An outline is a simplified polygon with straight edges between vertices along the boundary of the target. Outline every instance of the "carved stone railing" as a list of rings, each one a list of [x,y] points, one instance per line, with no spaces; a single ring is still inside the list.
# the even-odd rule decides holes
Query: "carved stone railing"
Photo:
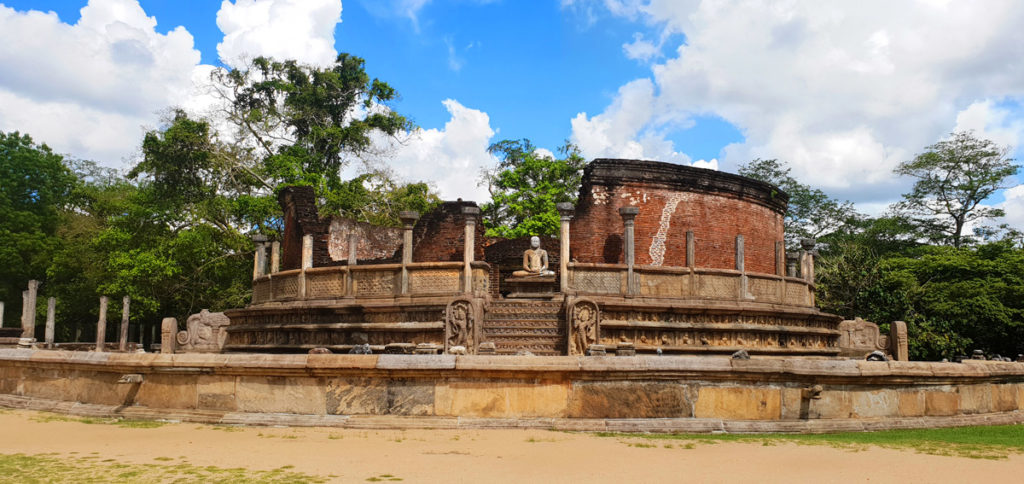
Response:
[[[570,287],[578,295],[605,295],[618,296],[630,294],[640,297],[705,300],[746,301],[809,307],[814,305],[814,285],[801,278],[780,276],[769,274],[743,272],[734,270],[673,267],[635,266],[633,291],[629,291],[627,266],[623,264],[568,263]]]
[[[402,293],[403,264],[382,264],[323,267],[284,271],[259,277],[253,281],[253,305],[275,302],[352,298],[387,298],[407,296],[444,296],[462,294],[464,286],[464,262],[429,262],[404,265],[409,280],[407,293]],[[473,292],[487,292],[489,285],[489,265],[484,262],[472,262],[471,267]]]

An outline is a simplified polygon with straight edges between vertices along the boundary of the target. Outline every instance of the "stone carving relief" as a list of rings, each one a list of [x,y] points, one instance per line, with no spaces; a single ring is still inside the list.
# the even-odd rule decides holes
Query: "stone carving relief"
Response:
[[[204,308],[200,313],[191,315],[187,321],[186,330],[178,332],[176,336],[177,348],[183,351],[206,352],[219,352],[223,347],[227,337],[226,326],[230,325],[230,319],[220,312],[212,313]]]
[[[445,345],[446,349],[456,346],[461,346],[465,348],[475,348],[473,333],[476,321],[474,306],[470,300],[466,299],[456,299],[447,306],[445,314]]]
[[[600,310],[596,303],[588,300],[579,300],[572,304],[569,314],[570,338],[569,350],[571,355],[585,355],[588,347],[593,344],[597,343],[598,337],[600,317]]]
[[[844,320],[839,325],[840,334],[839,345],[842,356],[850,356],[861,357],[873,351],[883,351],[898,361],[909,361],[907,326],[904,321],[896,321],[890,324],[890,335],[882,335],[877,325],[859,318],[854,320]]]

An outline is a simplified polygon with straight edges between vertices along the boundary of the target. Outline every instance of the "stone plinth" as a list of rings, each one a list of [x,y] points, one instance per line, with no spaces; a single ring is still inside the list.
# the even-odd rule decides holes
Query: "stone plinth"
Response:
[[[524,298],[547,299],[552,298],[558,290],[555,274],[545,276],[511,277],[505,279],[504,283],[504,287],[510,290],[509,298]]]

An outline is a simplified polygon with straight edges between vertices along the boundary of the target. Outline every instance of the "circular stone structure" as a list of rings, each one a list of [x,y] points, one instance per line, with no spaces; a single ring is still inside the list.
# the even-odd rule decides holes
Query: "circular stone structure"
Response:
[[[227,312],[226,352],[302,352],[310,350],[437,353],[442,352],[553,355],[585,355],[591,351],[622,354],[728,354],[743,350],[751,354],[790,356],[839,356],[840,318],[814,308],[813,257],[804,251],[800,272],[787,275],[783,222],[788,196],[770,184],[727,173],[653,161],[597,159],[586,166],[576,207],[561,206],[561,237],[542,240],[555,276],[523,277],[522,255],[530,240],[484,237],[480,211],[473,202],[447,202],[420,218],[407,213],[404,229],[375,227],[317,213],[312,190],[293,187],[281,192],[286,232],[293,240],[276,259],[289,262],[281,271],[265,271],[267,254],[258,254],[252,305]],[[301,247],[304,254],[287,253]]]
[[[729,173],[655,161],[611,159],[596,159],[587,166],[571,231],[572,236],[571,251],[575,261],[587,263],[624,263],[620,207],[635,207],[640,210],[635,220],[636,265],[736,269],[735,237],[742,234],[745,244],[745,268],[751,272],[776,273],[776,245],[784,240],[784,217],[789,196],[771,184]],[[695,261],[687,261],[687,232],[694,234]]]

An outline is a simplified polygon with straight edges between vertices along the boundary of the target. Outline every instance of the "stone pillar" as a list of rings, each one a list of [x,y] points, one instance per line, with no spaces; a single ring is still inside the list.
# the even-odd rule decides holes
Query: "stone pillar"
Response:
[[[354,273],[349,267],[357,265],[357,257],[358,237],[355,233],[350,233],[347,238],[348,244],[348,276],[346,282],[346,293],[347,297],[354,297],[354,291],[355,287],[354,282]]]
[[[409,293],[409,274],[407,266],[412,263],[413,251],[413,229],[417,221],[420,217],[419,213],[415,211],[400,211],[399,217],[403,224],[402,264],[401,285],[402,294],[405,295]]]
[[[814,266],[814,248],[817,242],[812,238],[805,238],[800,241],[802,249],[800,266],[802,278],[811,283],[815,283]]]
[[[254,267],[253,272],[253,280],[257,279],[265,274],[266,246],[267,237],[261,234],[256,234],[252,236],[252,238],[255,244]]]
[[[174,318],[163,318],[161,325],[161,353],[166,354],[172,354],[175,352],[176,338],[176,334],[178,330],[177,320]]]
[[[281,250],[279,241],[274,241],[271,245],[271,262],[270,273],[272,274],[276,273],[280,271],[280,252]]]
[[[465,219],[464,254],[464,285],[463,290],[466,294],[472,292],[472,273],[471,264],[474,260],[475,254],[475,233],[476,217],[480,212],[479,207],[468,206],[461,208]]]
[[[743,272],[745,271],[744,237],[743,235],[737,235],[735,239],[735,266],[736,270]]]
[[[96,338],[96,351],[100,352],[104,351],[106,327],[106,322],[108,299],[105,295],[100,298],[100,304],[99,317],[97,325]]]
[[[572,203],[568,202],[562,202],[555,205],[560,215],[560,259],[559,268],[560,290],[563,294],[568,292],[569,288],[569,281],[568,264],[570,257],[569,249],[570,245],[570,222],[574,215],[574,207]]]
[[[36,305],[39,281],[31,280],[28,283],[28,290],[23,293],[22,331],[22,338],[35,338]]]
[[[122,353],[127,351],[127,344],[129,328],[129,316],[130,296],[123,296],[123,302],[122,317],[121,321],[119,339],[119,349]]]
[[[634,231],[635,218],[640,211],[637,207],[630,206],[618,208],[624,224],[624,232],[625,262],[627,266],[627,286],[626,295],[633,295],[635,290],[634,269],[635,254]]]
[[[4,309],[5,311],[4,302],[0,301],[0,327],[3,327],[4,318]]]
[[[776,275],[782,277],[786,275],[786,258],[784,242],[782,241],[777,241],[775,244],[775,255]]]
[[[695,239],[694,232],[691,230],[686,232],[686,266],[691,269],[695,268]]]
[[[789,277],[799,277],[799,252],[786,252],[786,259],[787,262],[786,267],[786,275]]]
[[[56,299],[53,297],[49,297],[47,303],[47,311],[45,331],[44,335],[46,347],[50,348],[54,344],[55,322],[55,307]]]
[[[313,267],[313,236],[309,234],[303,236],[302,243],[302,264],[301,268],[305,270]]]

